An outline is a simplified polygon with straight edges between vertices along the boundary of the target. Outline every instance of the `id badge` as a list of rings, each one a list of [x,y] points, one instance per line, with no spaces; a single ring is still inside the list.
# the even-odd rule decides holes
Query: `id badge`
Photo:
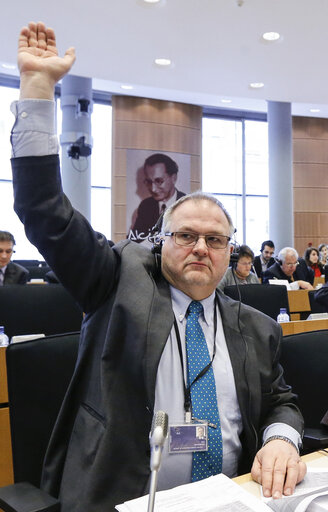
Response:
[[[202,422],[195,422],[173,425],[169,426],[169,453],[185,453],[203,451],[208,451],[208,424],[206,421]]]

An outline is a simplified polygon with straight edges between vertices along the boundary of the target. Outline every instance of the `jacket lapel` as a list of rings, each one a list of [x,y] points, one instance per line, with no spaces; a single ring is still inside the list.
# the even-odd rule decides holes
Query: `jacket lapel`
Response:
[[[219,306],[228,350],[232,366],[239,405],[243,420],[244,432],[249,441],[253,440],[255,448],[257,444],[257,436],[256,431],[258,427],[260,412],[261,397],[260,394],[260,377],[257,365],[257,360],[253,345],[253,341],[251,337],[247,335],[247,329],[240,317],[239,319],[240,331],[238,324],[238,311],[239,307],[238,302],[229,299],[221,294],[218,294]]]

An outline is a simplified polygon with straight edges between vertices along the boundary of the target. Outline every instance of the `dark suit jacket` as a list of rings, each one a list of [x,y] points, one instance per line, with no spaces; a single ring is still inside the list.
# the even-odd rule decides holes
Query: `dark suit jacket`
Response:
[[[4,281],[3,283],[4,285],[19,284],[26,284],[29,274],[28,270],[24,267],[16,263],[11,262],[10,261],[8,265],[7,265],[4,277]]]
[[[296,270],[293,274],[293,278],[295,281],[299,280],[303,280],[313,284],[314,280],[314,271],[306,265],[305,259],[299,258],[299,264],[296,268]],[[268,283],[269,279],[281,279],[288,280],[288,282],[291,282],[291,276],[287,276],[282,270],[280,265],[277,261],[263,273],[262,284]]]
[[[136,221],[132,229],[136,237],[140,235],[140,241],[148,237],[149,233],[151,229],[156,223],[159,217],[159,207],[158,202],[153,197],[149,197],[143,200],[142,200],[138,208]],[[177,200],[184,196],[186,194],[177,190]]]
[[[173,324],[173,315],[169,285],[163,277],[155,256],[147,249],[126,239],[112,248],[101,234],[94,232],[85,218],[71,206],[61,189],[58,158],[54,155],[13,159],[15,198],[15,209],[25,225],[27,236],[39,249],[59,279],[73,295],[86,313],[82,327],[77,366],[57,422],[46,457],[42,485],[51,494],[60,496],[63,512],[96,512],[113,511],[115,505],[146,493],[150,472],[149,434],[154,410],[156,377],[159,361]],[[249,470],[255,454],[261,443],[261,431],[268,425],[277,421],[286,422],[302,433],[302,420],[295,404],[295,397],[284,381],[279,363],[279,342],[281,330],[278,324],[261,313],[241,304],[240,321],[243,338],[238,329],[238,303],[218,292],[218,298],[225,335],[235,377],[237,393],[243,422],[241,471]],[[68,268],[67,262],[70,257],[74,264]]]
[[[260,255],[259,255],[254,258],[254,260],[253,265],[256,273],[259,278],[262,278],[262,265],[260,257]],[[274,264],[275,262],[275,260],[272,256],[269,260],[267,268],[268,268]]]

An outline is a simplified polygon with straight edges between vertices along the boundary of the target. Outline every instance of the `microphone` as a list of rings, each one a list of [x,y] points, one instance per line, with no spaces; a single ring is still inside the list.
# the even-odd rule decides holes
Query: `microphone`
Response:
[[[161,458],[164,445],[167,436],[168,430],[168,415],[163,411],[157,411],[153,418],[150,435],[149,434],[151,451],[150,466],[151,472],[150,487],[148,505],[148,512],[153,512],[155,496],[157,484],[157,477],[161,462]]]

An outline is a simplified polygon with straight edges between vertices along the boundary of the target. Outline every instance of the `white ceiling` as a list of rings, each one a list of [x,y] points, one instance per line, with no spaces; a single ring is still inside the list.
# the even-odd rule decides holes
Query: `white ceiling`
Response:
[[[149,97],[226,108],[266,111],[266,100],[292,102],[292,114],[328,117],[328,69],[326,55],[328,44],[328,0],[244,0],[243,6],[238,6],[237,0],[161,0],[159,4],[146,4],[141,0],[57,0],[53,2],[42,0],[20,1],[7,0],[1,4],[0,30],[2,43],[0,63],[12,64],[16,62],[17,39],[20,28],[29,21],[43,21],[56,30],[60,54],[70,45],[76,46],[77,59],[72,72],[77,75],[96,78],[93,86],[115,93]],[[264,42],[261,37],[265,31],[278,31],[282,36],[281,41],[270,43]],[[160,69],[154,63],[155,57],[169,57],[173,63],[170,68]],[[249,82],[264,82],[264,88],[257,90],[250,90]],[[133,91],[122,91],[121,84],[134,85]],[[0,73],[16,73],[0,67]],[[221,99],[232,99],[231,104],[223,104]],[[310,108],[320,108],[320,113],[311,113]]]

